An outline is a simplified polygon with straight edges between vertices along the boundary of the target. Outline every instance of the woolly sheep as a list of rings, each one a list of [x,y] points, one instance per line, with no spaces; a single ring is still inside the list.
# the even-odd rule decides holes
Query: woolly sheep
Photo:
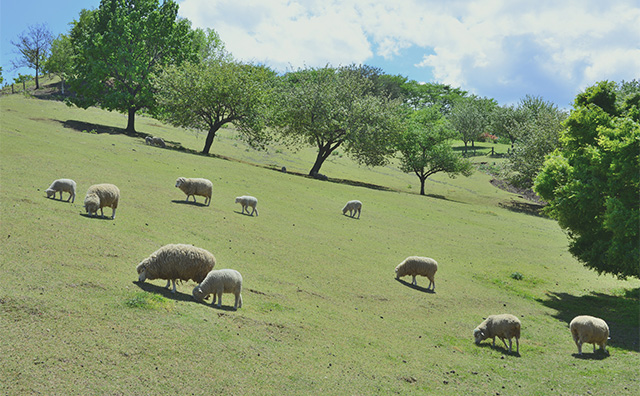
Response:
[[[204,196],[205,198],[205,204],[209,206],[212,194],[212,183],[210,180],[202,178],[189,178],[179,177],[176,182],[175,186],[182,190],[187,196],[186,201],[189,202],[189,196],[193,196],[194,202],[196,202],[195,195]]]
[[[204,280],[197,286],[193,290],[192,295],[196,300],[201,302],[209,297],[209,295],[213,295],[212,305],[215,305],[217,300],[217,307],[221,308],[221,299],[223,293],[231,293],[235,295],[234,309],[242,308],[242,298],[241,293],[243,280],[241,275],[238,271],[230,269],[223,269],[221,270],[214,270],[209,272]]]
[[[434,276],[438,268],[438,264],[434,259],[426,257],[412,256],[408,257],[395,268],[396,279],[409,275],[413,277],[412,281],[412,285],[417,285],[416,276],[419,275],[427,277],[430,282],[427,290],[435,291],[435,285]]]
[[[152,145],[153,143],[153,138],[151,136],[147,136],[145,139],[145,143],[148,145]]]
[[[56,192],[60,192],[60,200],[62,200],[62,193],[67,191],[70,195],[67,201],[68,203],[71,199],[72,204],[75,200],[76,182],[70,179],[58,179],[53,181],[49,188],[45,191],[47,195],[47,198],[51,198],[55,199]]]
[[[490,338],[493,338],[493,347],[495,347],[495,337],[499,337],[507,348],[505,337],[509,340],[508,352],[512,352],[512,340],[515,336],[517,348],[517,354],[519,354],[519,341],[521,329],[521,323],[518,318],[510,314],[500,314],[498,315],[491,315],[488,317],[479,325],[474,329],[473,334],[477,345],[483,340]]]
[[[240,203],[242,206],[242,213],[244,213],[246,208],[247,215],[248,213],[249,215],[248,207],[252,207],[252,211],[250,215],[253,216],[254,211],[258,217],[257,205],[258,201],[257,202],[257,198],[250,196],[241,196],[235,198],[235,203]]]
[[[358,216],[357,218],[359,219],[361,211],[362,204],[360,201],[356,200],[351,200],[346,203],[342,210],[343,215],[346,215],[346,212],[349,211],[349,215],[350,217],[354,217],[354,216],[357,211]]]
[[[592,343],[594,354],[596,351],[596,344],[607,354],[606,346],[609,336],[609,329],[607,323],[602,319],[586,315],[582,315],[574,318],[570,323],[570,328],[574,341],[578,348],[578,353],[582,355],[582,343]]]
[[[166,145],[164,141],[161,137],[154,137],[151,139],[151,143],[154,145],[164,148],[166,147]]]
[[[139,276],[139,282],[143,282],[147,279],[151,280],[156,279],[166,279],[167,281],[165,288],[169,288],[170,282],[174,283],[172,292],[176,294],[176,280],[188,281],[190,279],[197,283],[202,282],[215,265],[216,261],[215,257],[207,250],[190,245],[182,244],[168,244],[157,250],[137,265],[136,269]]]
[[[111,218],[115,220],[115,213],[119,203],[120,193],[118,187],[112,184],[95,184],[88,188],[84,202],[85,209],[89,215],[97,214],[97,210],[100,209],[102,218],[103,216],[104,218],[103,207],[112,207],[112,214]]]

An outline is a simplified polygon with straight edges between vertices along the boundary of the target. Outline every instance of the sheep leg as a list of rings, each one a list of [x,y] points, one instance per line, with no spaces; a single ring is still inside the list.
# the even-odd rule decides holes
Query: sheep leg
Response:
[[[238,294],[236,294],[235,297],[234,309],[237,310],[238,308],[239,303],[239,299],[240,295]]]
[[[416,276],[414,275],[413,274],[412,281],[412,285],[416,285],[417,286]]]
[[[211,199],[211,197],[205,197],[205,202],[206,206],[209,206]],[[194,198],[195,200],[195,197]]]
[[[218,292],[217,295],[217,307],[220,308],[221,308],[221,302],[222,296],[222,292]]]
[[[517,353],[519,356],[519,338],[516,338]]]
[[[357,218],[359,219],[361,211],[360,209],[357,210],[358,216]]]
[[[256,216],[258,216],[258,212],[257,208],[254,207],[253,210],[255,212]]]
[[[167,284],[165,286],[166,289],[169,289],[170,287],[170,282],[172,281],[168,280],[167,279]]]
[[[576,344],[578,348],[578,354],[581,355],[582,355],[582,342],[580,340],[576,340]]]
[[[513,339],[509,338],[509,346],[508,348],[510,354],[512,351],[512,340]],[[506,342],[505,345],[506,347]]]
[[[176,291],[176,280],[174,279],[172,280],[173,286],[172,294],[173,292],[175,295]]]
[[[112,208],[112,219],[115,219],[115,216],[116,208]]]
[[[103,210],[102,206],[100,209],[101,213],[101,217],[104,217]],[[97,216],[97,211],[96,214]]]

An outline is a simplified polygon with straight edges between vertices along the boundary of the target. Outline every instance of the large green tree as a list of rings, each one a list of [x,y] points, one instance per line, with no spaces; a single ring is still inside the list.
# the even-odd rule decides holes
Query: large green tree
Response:
[[[474,170],[470,161],[454,151],[450,142],[457,137],[457,132],[451,128],[448,121],[443,115],[439,106],[432,106],[413,111],[409,114],[403,131],[398,138],[397,148],[401,155],[401,169],[405,172],[414,172],[421,182],[420,194],[425,196],[425,182],[429,176],[441,172],[445,172],[452,178],[461,174],[468,177]]]
[[[275,74],[265,66],[248,64],[212,57],[208,57],[200,63],[186,63],[181,66],[173,66],[168,68],[154,79],[154,86],[157,91],[158,115],[173,125],[207,131],[207,135],[202,153],[208,154],[218,130],[228,123],[233,123],[249,143],[258,147],[268,139],[265,128],[269,112],[269,104],[274,84]]]
[[[448,113],[448,118],[454,129],[458,131],[460,139],[463,141],[466,155],[469,142],[473,148],[475,148],[475,140],[484,132],[489,128],[491,120],[491,113],[497,107],[497,103],[492,99],[471,96],[459,99],[454,102],[453,107]]]
[[[632,277],[640,278],[639,202],[640,184],[640,130],[638,106],[640,92],[628,95],[622,106],[617,104],[618,90],[615,83],[604,81],[590,87],[577,96],[569,118],[565,121],[560,140],[561,146],[549,156],[535,182],[534,189],[548,204],[545,210],[568,232],[570,252],[586,266],[600,273],[610,273],[621,278]]]
[[[128,114],[127,132],[135,132],[135,113],[141,109],[154,110],[155,102],[150,77],[169,65],[181,63],[186,60],[197,60],[198,50],[193,43],[194,34],[190,27],[189,20],[177,19],[178,5],[175,1],[167,0],[160,4],[158,0],[102,0],[98,9],[94,11],[83,10],[78,21],[75,21],[70,36],[74,51],[74,76],[67,81],[75,95],[70,99],[72,103],[84,108],[96,105],[111,111],[115,110]]]
[[[305,69],[283,75],[277,110],[271,124],[286,144],[302,145],[307,144],[317,147],[318,151],[315,161],[309,173],[311,176],[318,174],[325,160],[339,147],[343,147],[346,153],[358,162],[370,166],[383,165],[394,152],[393,144],[401,116],[400,101],[391,100],[386,96],[378,96],[374,83],[365,70],[361,73],[357,72],[353,66],[337,68],[328,67]]]
[[[57,75],[61,80],[61,92],[64,96],[65,90],[65,81],[72,75],[73,69],[73,50],[69,36],[61,34],[51,42],[51,53],[44,66],[44,71]]]
[[[25,67],[32,68],[35,70],[35,79],[36,89],[39,89],[39,75],[48,56],[53,38],[51,31],[46,24],[36,24],[28,27],[27,31],[21,33],[16,41],[10,41],[14,45],[19,55],[18,59],[11,61],[15,68]]]

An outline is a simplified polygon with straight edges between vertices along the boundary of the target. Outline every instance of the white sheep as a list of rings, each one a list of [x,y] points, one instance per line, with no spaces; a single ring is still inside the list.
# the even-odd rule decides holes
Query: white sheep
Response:
[[[86,194],[84,202],[85,209],[89,215],[97,214],[97,210],[100,209],[102,218],[103,216],[104,218],[103,207],[112,207],[112,219],[115,219],[115,214],[120,198],[120,192],[117,186],[104,183],[106,184],[98,184],[90,186]]]
[[[474,329],[473,334],[477,345],[482,341],[489,338],[493,338],[493,347],[495,347],[495,337],[499,337],[507,348],[505,338],[509,340],[508,351],[512,353],[512,338],[516,338],[517,354],[519,354],[519,341],[521,330],[521,323],[519,319],[513,315],[509,314],[500,314],[498,315],[491,315],[488,317],[479,325]]]
[[[416,276],[419,275],[427,277],[430,282],[427,290],[435,291],[435,285],[434,276],[438,268],[437,262],[433,258],[414,256],[410,256],[396,266],[395,270],[396,278],[397,280],[401,277],[409,275],[413,277],[412,281],[412,285],[417,285]]]
[[[570,328],[574,341],[578,348],[578,353],[582,355],[582,343],[592,343],[594,354],[596,351],[596,344],[607,354],[606,346],[609,336],[609,328],[606,322],[602,319],[586,315],[582,315],[574,318],[570,323]]]
[[[247,215],[248,213],[249,215],[248,207],[252,207],[252,211],[250,215],[253,216],[254,211],[258,217],[257,204],[258,203],[257,198],[256,198],[252,196],[241,196],[235,198],[235,203],[240,203],[242,207],[242,213],[244,214],[246,208]]]
[[[47,195],[47,198],[51,198],[55,199],[56,192],[60,192],[60,200],[62,200],[62,193],[67,191],[70,195],[67,201],[68,203],[71,199],[72,204],[75,200],[76,182],[70,179],[58,179],[53,181],[49,188],[45,191]]]
[[[154,137],[151,139],[151,143],[154,145],[164,148],[166,147],[166,145],[164,141],[161,137]]]
[[[152,145],[153,143],[153,138],[151,136],[147,136],[145,139],[145,143],[148,145]]]
[[[243,280],[241,275],[238,271],[230,269],[223,269],[221,270],[214,270],[209,272],[204,280],[197,286],[193,289],[192,294],[195,299],[201,302],[209,297],[209,295],[213,295],[212,305],[215,305],[217,300],[217,308],[221,307],[222,293],[231,293],[235,295],[234,309],[242,308],[242,298],[241,293]]]
[[[171,281],[173,284],[173,288],[172,292],[176,294],[176,280],[180,280],[185,281],[192,280],[197,283],[202,282],[215,265],[216,261],[215,257],[207,250],[190,245],[182,244],[168,244],[157,250],[137,265],[136,269],[139,276],[139,282],[143,282],[147,279],[151,280],[156,279],[166,279],[167,283],[165,287],[169,288]]]
[[[175,186],[182,190],[187,196],[186,201],[189,202],[189,196],[193,196],[194,202],[196,202],[195,195],[204,196],[205,198],[205,204],[209,206],[212,194],[212,183],[210,180],[202,178],[189,178],[179,177],[176,182]]]
[[[359,219],[361,211],[362,205],[361,201],[356,200],[351,200],[346,203],[342,210],[343,215],[346,215],[346,212],[349,211],[349,215],[350,217],[354,217],[354,216],[357,211],[358,216],[357,218]]]

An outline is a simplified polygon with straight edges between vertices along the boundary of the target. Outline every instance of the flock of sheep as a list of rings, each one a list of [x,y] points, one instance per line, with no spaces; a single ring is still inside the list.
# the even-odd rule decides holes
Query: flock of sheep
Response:
[[[217,260],[211,253],[204,249],[184,244],[169,244],[158,249],[137,265],[138,281],[158,279],[167,280],[166,289],[173,285],[172,292],[176,292],[176,281],[193,281],[198,284],[192,291],[193,298],[200,302],[213,295],[212,305],[221,306],[222,293],[235,294],[234,310],[242,307],[242,276],[238,271],[231,269],[213,270]],[[509,314],[490,315],[474,329],[473,334],[476,344],[488,339],[492,339],[494,348],[496,336],[502,341],[512,354],[512,338],[516,339],[516,352],[519,356],[519,340],[521,332],[521,322],[516,316]],[[595,354],[597,345],[607,354],[606,345],[609,338],[609,327],[603,319],[585,315],[574,317],[570,324],[570,330],[579,354],[582,354],[582,343],[591,343]],[[412,276],[412,285],[417,285],[416,276],[423,276],[429,279],[428,291],[435,292],[435,274],[439,265],[433,258],[410,256],[395,267],[396,279],[406,276]],[[115,219],[115,213],[120,196],[119,188],[112,184],[97,184],[89,187],[84,202],[86,212],[93,217],[99,208],[103,217],[103,207],[112,207],[112,219]],[[208,179],[179,177],[174,185],[185,193],[187,203],[191,195],[196,203],[196,195],[205,197],[205,206],[210,204],[212,193],[212,183]],[[48,198],[55,197],[59,191],[61,201],[63,192],[70,193],[67,202],[75,200],[76,183],[70,179],[56,179],[45,192]],[[251,196],[239,196],[234,202],[242,205],[242,214],[258,215],[256,198]],[[344,216],[348,211],[350,217],[360,217],[362,204],[358,199],[347,202],[342,211]],[[147,144],[160,144],[147,137]]]

